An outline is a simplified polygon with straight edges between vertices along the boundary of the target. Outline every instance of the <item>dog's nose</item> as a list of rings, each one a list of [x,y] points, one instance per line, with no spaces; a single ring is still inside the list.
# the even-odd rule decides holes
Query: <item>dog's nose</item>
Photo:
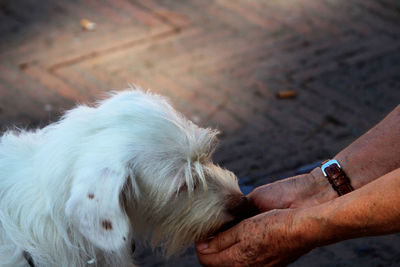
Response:
[[[245,195],[239,194],[234,194],[236,195],[231,195],[228,197],[227,210],[229,214],[230,214],[236,219],[242,220],[258,214],[258,210],[252,204]]]

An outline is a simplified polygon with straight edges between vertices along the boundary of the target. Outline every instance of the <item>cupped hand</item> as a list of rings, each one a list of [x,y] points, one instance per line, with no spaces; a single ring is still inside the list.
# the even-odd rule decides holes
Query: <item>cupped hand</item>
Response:
[[[337,194],[332,189],[328,181],[316,170],[314,172],[300,175],[289,178],[255,188],[248,196],[253,205],[263,212],[275,209],[298,208],[302,208],[314,206],[320,204],[337,197]]]
[[[312,249],[312,242],[303,238],[302,234],[305,229],[302,229],[297,226],[293,228],[293,214],[298,210],[273,210],[245,220],[227,231],[219,233],[209,242],[200,242],[196,244],[197,253],[200,263],[204,266],[267,266],[284,265],[292,262],[302,255]]]

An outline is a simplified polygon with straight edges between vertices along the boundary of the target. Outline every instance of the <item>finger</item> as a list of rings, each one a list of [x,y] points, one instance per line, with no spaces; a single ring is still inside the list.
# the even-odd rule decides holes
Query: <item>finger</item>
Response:
[[[274,208],[275,200],[273,199],[268,199],[270,198],[266,197],[271,195],[267,186],[263,186],[255,189],[250,193],[247,196],[248,199],[251,205],[252,205],[260,211],[258,212],[264,212]]]
[[[239,250],[239,244],[236,244],[218,253],[210,254],[201,254],[201,253],[197,251],[198,260],[202,266],[211,267],[215,266],[222,267],[227,266],[231,267],[237,265],[237,256],[240,255]]]
[[[263,185],[258,187],[257,187],[252,190],[248,195],[247,193],[247,196],[249,199],[254,197],[254,195],[256,195],[265,190],[265,187],[268,185]]]
[[[271,192],[271,184],[265,184],[267,185],[260,186],[256,188],[251,192],[247,195],[248,200],[254,203],[259,201],[256,200],[264,199],[264,197],[269,196],[269,195]]]
[[[203,241],[196,244],[196,248],[199,253],[204,254],[210,254],[219,252],[230,247],[235,244],[239,242],[239,236],[241,232],[242,234],[241,228],[242,228],[240,223],[232,228],[224,232],[219,233],[212,239],[207,241]]]

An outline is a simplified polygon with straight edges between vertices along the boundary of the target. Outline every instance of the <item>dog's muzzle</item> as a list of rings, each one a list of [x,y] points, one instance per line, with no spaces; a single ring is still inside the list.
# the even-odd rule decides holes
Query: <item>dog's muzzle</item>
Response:
[[[230,195],[227,200],[226,210],[234,219],[230,222],[223,226],[224,229],[227,229],[233,226],[243,220],[254,216],[260,213],[259,212],[259,211],[253,204],[245,195],[239,194],[233,194],[235,195]]]

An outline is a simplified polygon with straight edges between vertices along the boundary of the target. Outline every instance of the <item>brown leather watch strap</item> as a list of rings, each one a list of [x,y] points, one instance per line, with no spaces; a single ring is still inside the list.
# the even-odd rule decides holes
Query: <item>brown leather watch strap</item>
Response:
[[[354,190],[352,186],[351,185],[350,180],[346,175],[336,160],[330,160],[332,161],[328,161],[321,166],[321,168],[323,171],[324,175],[325,175],[335,191],[339,194],[339,196],[346,194]]]

